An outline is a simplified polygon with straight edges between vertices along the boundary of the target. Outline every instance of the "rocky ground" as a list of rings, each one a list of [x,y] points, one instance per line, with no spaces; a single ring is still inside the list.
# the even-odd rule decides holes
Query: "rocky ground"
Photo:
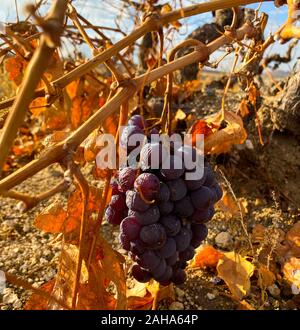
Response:
[[[250,233],[254,225],[259,223],[268,226],[276,226],[286,231],[295,223],[300,220],[299,210],[300,200],[300,177],[299,173],[300,155],[300,144],[296,137],[286,132],[273,132],[273,125],[271,120],[272,100],[269,96],[264,99],[259,113],[263,137],[267,142],[264,147],[260,145],[254,119],[250,120],[246,127],[249,134],[247,144],[237,147],[228,155],[211,158],[212,163],[224,173],[237,197],[247,210],[245,218]],[[54,277],[60,253],[60,241],[54,236],[39,231],[33,227],[33,219],[48,205],[56,199],[65,200],[69,192],[64,192],[45,201],[26,213],[22,213],[22,205],[13,200],[0,197],[0,269],[25,278],[37,288]],[[231,297],[226,285],[216,277],[215,272],[207,270],[188,269],[188,281],[184,285],[175,288],[176,300],[170,305],[164,302],[158,307],[164,309],[198,309],[202,310],[213,309],[235,309],[239,306]],[[246,238],[238,216],[229,216],[219,209],[214,218],[209,224],[209,234],[206,242],[223,251],[238,249],[241,242]],[[196,109],[197,116],[202,117],[220,110],[222,91],[214,87],[196,95],[187,105],[189,109]],[[36,194],[59,182],[61,175],[57,166],[52,166],[29,179],[17,188],[21,191]],[[30,292],[8,284],[6,289],[0,295],[0,309],[21,309]],[[277,286],[268,289],[264,309],[295,309],[295,305],[289,304],[291,294],[285,292],[283,288]],[[119,249],[117,232],[104,222],[102,229],[106,237],[116,249]],[[236,109],[242,96],[239,91],[229,95],[227,101],[228,109]],[[255,298],[258,294],[254,289],[248,298],[256,309],[260,307]],[[92,184],[100,185],[99,181]]]

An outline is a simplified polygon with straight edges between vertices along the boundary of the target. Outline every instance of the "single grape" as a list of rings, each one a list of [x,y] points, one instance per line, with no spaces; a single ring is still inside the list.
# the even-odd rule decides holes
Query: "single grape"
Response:
[[[105,212],[105,217],[108,223],[112,224],[113,225],[120,225],[120,224],[123,219],[123,212],[121,212],[117,210],[115,210],[112,206],[108,206]]]
[[[199,224],[209,222],[210,212],[208,208],[207,209],[201,210],[195,210],[195,211],[190,218],[189,218],[191,222]]]
[[[141,267],[151,271],[157,267],[161,261],[161,259],[151,250],[146,250],[144,253],[137,258],[137,262]]]
[[[205,177],[205,181],[203,185],[209,187],[210,187],[214,184],[215,180],[215,176],[214,172],[211,167],[210,165],[206,164],[206,166],[204,168]]]
[[[122,132],[120,142],[120,144],[123,149],[128,149],[126,150],[130,151],[136,148],[139,144],[137,141],[136,145],[131,145],[129,146],[128,144],[130,140],[130,138],[137,134],[144,134],[143,130],[137,126],[126,126]]]
[[[213,190],[214,197],[214,201],[215,203],[219,201],[219,199],[220,201],[223,195],[223,193],[222,189],[218,183],[217,183],[212,187],[211,188],[212,192]]]
[[[171,279],[172,282],[176,285],[180,285],[184,283],[186,279],[186,274],[184,270],[180,268],[177,269],[173,271],[173,275]]]
[[[130,190],[126,192],[126,204],[128,208],[134,211],[144,212],[149,209],[150,205],[151,204],[147,204],[141,197],[139,193],[131,190]]]
[[[154,278],[155,279],[159,278],[163,276],[166,270],[167,266],[165,259],[161,259],[160,263],[159,264],[156,268],[151,271],[153,272],[151,272]]]
[[[187,187],[187,189],[191,191],[196,190],[203,186],[204,183],[206,179],[206,175],[204,170],[202,178],[194,180],[191,180],[185,179],[185,183]]]
[[[194,207],[198,210],[203,210],[209,207],[210,204],[214,197],[212,192],[210,188],[203,186],[197,190],[193,191],[191,194],[191,200],[193,204]]]
[[[166,258],[166,261],[169,266],[171,266],[175,265],[179,257],[179,255],[177,251],[174,254],[168,258]]]
[[[168,258],[175,254],[176,250],[176,243],[174,239],[170,237],[168,237],[166,242],[164,246],[159,250],[157,252],[160,256],[164,258]]]
[[[164,182],[160,182],[160,188],[158,200],[161,202],[165,202],[169,200],[170,198],[170,191],[168,187]]]
[[[136,170],[130,167],[126,167],[119,171],[119,185],[121,189],[125,192],[133,188],[136,176]]]
[[[129,240],[131,241],[138,238],[140,233],[141,227],[141,226],[136,218],[129,216],[122,220],[120,227],[122,233],[126,235]]]
[[[182,217],[187,217],[191,216],[194,212],[194,208],[190,198],[189,196],[185,196],[184,198],[180,200],[175,203],[175,214],[176,214]]]
[[[156,279],[160,284],[164,285],[168,285],[171,283],[169,282],[173,275],[173,271],[171,267],[167,265],[166,268],[166,269],[163,275],[159,277],[156,278]]]
[[[144,283],[149,282],[151,278],[151,274],[147,271],[141,268],[138,264],[134,264],[131,269],[132,276],[138,281]]]
[[[192,259],[193,259],[193,258],[195,254],[195,250],[193,246],[189,246],[188,248],[183,251],[179,253],[179,259],[184,262],[188,261]]]
[[[146,225],[148,226],[143,226],[140,233],[140,238],[148,247],[155,248],[159,248],[163,246],[166,242],[166,232],[163,226],[160,224],[154,223],[156,224]]]
[[[140,153],[140,165],[142,170],[145,171],[151,169],[159,169],[161,164],[167,156],[167,150],[163,147],[161,143],[157,142],[152,142],[154,143],[148,143],[144,145]]]
[[[131,126],[136,126],[142,129],[144,129],[147,125],[144,119],[141,115],[133,115],[128,121],[128,125]]]
[[[119,186],[117,182],[118,181],[113,181],[115,182],[111,182],[110,184],[112,191],[112,196],[117,195],[123,194],[123,193],[119,191]]]
[[[150,138],[151,136],[152,135],[158,135],[159,134],[159,130],[155,127],[151,129],[150,132]]]
[[[160,183],[158,179],[154,174],[148,173],[141,173],[137,178],[134,183],[134,186],[135,190],[142,194],[145,199],[151,201],[155,199],[159,196],[160,187]]]
[[[162,165],[161,173],[164,178],[169,181],[170,180],[175,180],[181,177],[183,174],[185,170],[182,161],[182,159],[176,156],[169,156]]]
[[[179,252],[183,251],[190,245],[191,237],[190,233],[188,229],[184,227],[182,227],[179,233],[175,236],[174,237],[176,244],[177,251]]]
[[[140,255],[144,253],[146,249],[142,242],[138,239],[131,241],[130,244],[130,250],[133,254],[138,255]]]
[[[119,240],[122,248],[125,250],[129,251],[130,249],[130,241],[125,234],[120,233],[119,236]]]
[[[123,211],[127,208],[125,200],[125,195],[123,194],[119,194],[121,195],[113,195],[111,198],[110,203],[110,207],[118,211]]]
[[[174,207],[174,203],[169,201],[165,201],[167,202],[163,202],[159,204],[159,210],[161,215],[167,215],[171,213],[173,211]]]
[[[180,232],[181,228],[181,222],[176,216],[172,215],[167,215],[169,216],[165,216],[160,219],[160,222],[163,226],[168,236],[174,236],[178,234]]]
[[[159,208],[156,206],[150,206],[145,212],[141,212],[130,210],[128,211],[128,215],[131,216],[135,217],[142,226],[153,224],[157,222],[159,220],[160,216]]]
[[[191,245],[195,248],[197,248],[207,236],[208,235],[208,231],[207,227],[203,224],[196,224],[191,226],[192,232],[193,230],[193,235],[191,241]]]
[[[181,199],[186,195],[187,191],[187,190],[186,186],[184,182],[180,177],[179,179],[166,182],[170,190],[171,195],[170,196],[170,200],[173,201],[177,201]]]

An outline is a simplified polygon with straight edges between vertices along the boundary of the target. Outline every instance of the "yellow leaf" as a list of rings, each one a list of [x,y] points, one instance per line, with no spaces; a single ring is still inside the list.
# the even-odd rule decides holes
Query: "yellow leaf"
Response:
[[[291,257],[284,265],[283,268],[283,272],[285,277],[291,284],[294,288],[300,292],[300,258]]]
[[[266,288],[274,283],[276,278],[273,272],[269,270],[266,266],[262,265],[261,264],[258,270],[260,277],[258,278],[258,282],[261,287]]]
[[[247,134],[244,128],[242,118],[233,112],[225,111],[224,121],[226,122],[226,127],[221,129],[216,130],[205,138],[205,154],[217,154],[229,152],[231,148],[234,144],[243,144],[247,137]],[[219,129],[222,122],[222,114],[220,111],[218,114],[210,117],[205,120],[208,124],[218,125]]]
[[[249,293],[251,284],[250,282],[250,278],[253,274],[254,270],[254,266],[248,261],[240,255],[234,252],[229,252],[224,254],[223,258],[219,260],[219,262],[217,266],[218,276],[222,278],[225,282],[229,288],[234,297],[240,300]]]
[[[186,119],[186,115],[184,111],[182,109],[178,109],[175,116],[175,120],[182,120]]]

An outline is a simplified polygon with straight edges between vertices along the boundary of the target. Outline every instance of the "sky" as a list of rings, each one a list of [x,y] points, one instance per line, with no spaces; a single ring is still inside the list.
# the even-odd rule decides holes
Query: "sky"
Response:
[[[121,0],[73,0],[73,3],[78,12],[91,21],[93,24],[110,27],[115,27],[114,22],[115,18],[120,14],[120,6]],[[287,7],[285,6],[278,8],[274,6],[273,2],[262,3],[261,10],[269,15],[269,20],[266,32],[266,36],[270,33],[276,31],[284,22],[287,16]],[[37,0],[1,0],[0,17],[0,22],[12,22],[16,21],[15,1],[17,2],[20,19],[25,18],[24,8],[25,4],[37,2]],[[186,35],[190,33],[196,28],[204,23],[211,21],[212,17],[210,13],[206,13],[179,21],[183,24],[179,32],[175,35],[174,44],[183,39]],[[121,24],[122,29],[128,34],[133,28],[132,19],[124,14]],[[267,53],[267,54],[271,54],[275,52],[284,54],[288,45],[281,45],[277,43],[277,44],[271,46]],[[174,7],[175,1],[177,5],[181,2],[185,6],[194,3],[200,3],[206,1],[186,0],[173,0],[168,2]],[[107,32],[107,35],[115,42],[121,38],[120,34]],[[294,60],[291,64],[283,65],[279,68],[282,70],[289,70],[296,60]],[[294,52],[295,59],[300,56],[300,44]],[[228,66],[228,63],[224,62],[220,68],[225,70]],[[88,49],[83,48],[83,52],[89,57],[90,53]],[[248,6],[256,9],[259,3]],[[163,4],[169,1],[161,1]],[[134,0],[137,2],[140,0]],[[46,5],[44,8],[48,8]]]

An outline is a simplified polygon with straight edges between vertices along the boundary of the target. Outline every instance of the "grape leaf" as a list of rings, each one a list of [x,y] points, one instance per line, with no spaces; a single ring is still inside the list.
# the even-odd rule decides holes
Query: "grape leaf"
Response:
[[[222,256],[222,253],[216,250],[216,249],[209,245],[205,245],[197,249],[196,253],[193,259],[190,264],[191,269],[192,268],[215,268],[217,265],[219,261]]]
[[[249,293],[250,287],[251,285],[250,278],[253,274],[254,270],[254,266],[248,261],[240,255],[234,252],[225,253],[219,261],[217,266],[218,276],[223,279],[229,288],[234,297],[240,300]]]

